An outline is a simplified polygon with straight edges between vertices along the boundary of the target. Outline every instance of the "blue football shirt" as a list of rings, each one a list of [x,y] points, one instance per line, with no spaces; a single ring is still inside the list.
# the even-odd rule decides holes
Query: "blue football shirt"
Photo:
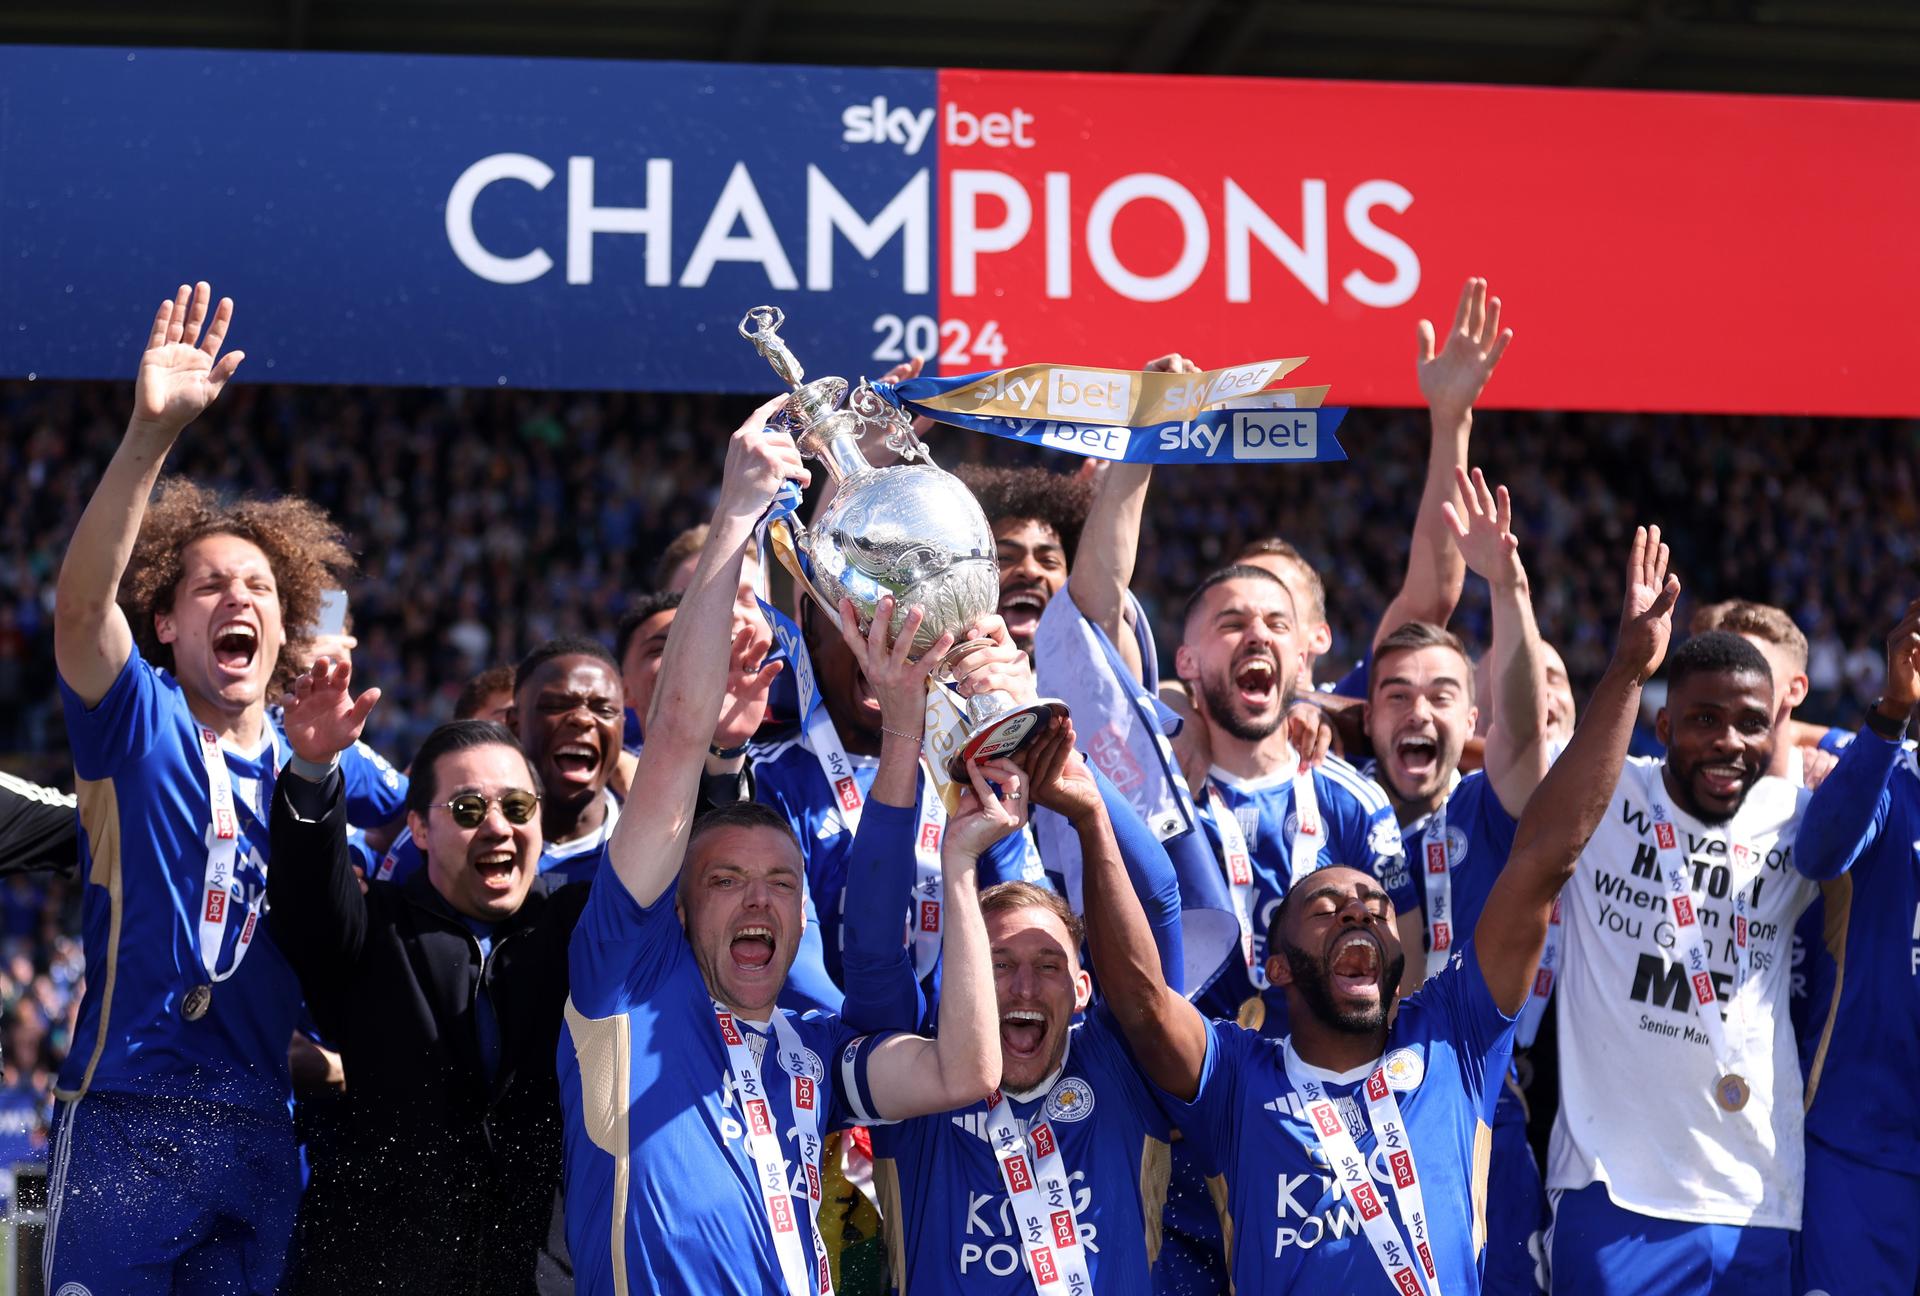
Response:
[[[610,868],[597,875],[570,945],[571,992],[564,1011],[557,1061],[563,1118],[567,1237],[579,1292],[599,1296],[617,1291],[755,1296],[783,1289],[781,1271],[712,1002],[676,913],[674,887],[643,909]],[[819,1064],[821,1134],[872,1116],[865,1069],[871,1048],[883,1036],[860,1036],[835,1016],[782,1011]],[[795,1217],[804,1220],[807,1204],[787,1076],[776,1065],[763,1068],[775,1124],[787,1140]],[[812,1257],[803,1229],[802,1252]]]
[[[1231,1231],[1230,1271],[1237,1296],[1298,1292],[1391,1293],[1394,1289],[1364,1234],[1356,1206],[1336,1195],[1336,1183],[1286,1070],[1289,1042],[1269,1039],[1231,1022],[1212,1022],[1199,1090],[1191,1105],[1169,1098],[1170,1111],[1211,1175],[1223,1180]],[[1469,941],[1443,971],[1401,1004],[1388,1038],[1383,1060],[1405,1120],[1431,1226],[1434,1256],[1443,1292],[1476,1292],[1486,1190],[1494,1099],[1509,1061],[1514,1020],[1494,1004]],[[1378,1152],[1361,1087],[1374,1064],[1336,1075],[1295,1061],[1296,1068],[1322,1082],[1340,1110],[1405,1236],[1390,1169]]]
[[[1399,909],[1416,902],[1395,816],[1382,790],[1344,760],[1330,755],[1311,774],[1324,829],[1318,867],[1349,866],[1375,875]],[[1239,781],[1216,769],[1210,780],[1241,827],[1251,859],[1254,893],[1252,911],[1255,967],[1263,966],[1267,957],[1266,933],[1274,910],[1285,893],[1291,874],[1291,846],[1297,827],[1292,780],[1292,768],[1257,780]],[[1258,992],[1236,946],[1209,985],[1193,999],[1204,1015],[1232,1019],[1242,1003]],[[1217,858],[1223,854],[1219,835],[1209,815],[1201,815]]]
[[[1089,1277],[1102,1296],[1145,1296],[1152,1291],[1150,1267],[1158,1252],[1167,1176],[1169,1122],[1156,1092],[1137,1070],[1109,1011],[1100,1004],[1072,1028],[1062,1069],[1043,1091],[1024,1100],[1009,1097],[1012,1113],[1024,1126],[1045,1111],[1074,1190],[1073,1209],[1087,1253]],[[874,1129],[875,1177],[902,1292],[1032,1296],[1011,1206],[987,1132],[988,1105],[983,1101],[959,1111],[931,1115]]]
[[[1842,750],[1837,764],[1808,802],[1795,846],[1799,868],[1822,880],[1826,920],[1818,951],[1834,972],[1815,981],[1826,993],[1815,1006],[1819,1027],[1800,1041],[1808,1069],[1806,1135],[1865,1163],[1909,1174],[1920,1151],[1920,1127],[1911,1096],[1912,1077],[1920,1072],[1920,763],[1913,752],[1865,730]]]
[[[75,766],[82,855],[82,942],[89,973],[73,1040],[59,1078],[60,1096],[72,1098],[93,1089],[228,1103],[285,1121],[290,1084],[286,1052],[303,1004],[299,981],[273,942],[269,924],[257,920],[250,946],[233,974],[214,985],[210,1012],[192,1023],[181,1014],[184,995],[208,981],[198,943],[211,825],[210,791],[195,722],[177,680],[146,662],[135,649],[104,697],[89,709],[62,679],[59,685]],[[269,812],[281,747],[270,729],[252,753],[222,749],[233,790],[239,833],[235,877],[225,902],[230,914],[216,968],[223,974],[232,966],[249,909],[265,904]]]

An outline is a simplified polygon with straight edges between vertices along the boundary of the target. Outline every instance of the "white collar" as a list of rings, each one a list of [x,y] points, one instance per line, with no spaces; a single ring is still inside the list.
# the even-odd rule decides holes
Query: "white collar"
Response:
[[[1289,1034],[1284,1043],[1286,1069],[1290,1079],[1297,1076],[1318,1080],[1324,1085],[1350,1085],[1360,1083],[1379,1063],[1379,1059],[1367,1062],[1344,1073],[1337,1073],[1306,1062],[1296,1051]]]
[[[1215,765],[1209,771],[1211,779],[1232,790],[1249,795],[1273,789],[1290,783],[1298,772],[1299,759],[1297,754],[1290,746],[1287,750],[1289,758],[1286,764],[1271,772],[1249,779],[1243,779]]]

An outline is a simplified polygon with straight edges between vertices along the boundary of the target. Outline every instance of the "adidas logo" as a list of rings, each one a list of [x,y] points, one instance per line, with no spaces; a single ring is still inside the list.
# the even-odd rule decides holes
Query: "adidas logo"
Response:
[[[1357,1136],[1367,1131],[1369,1126],[1362,1106],[1352,1095],[1334,1098],[1335,1105],[1348,1130]],[[1263,1103],[1264,1109],[1282,1116],[1306,1120],[1304,1106],[1296,1093],[1289,1092]]]
[[[951,1119],[953,1124],[985,1142],[991,1143],[987,1125],[987,1114],[983,1111],[966,1113],[952,1114]]]

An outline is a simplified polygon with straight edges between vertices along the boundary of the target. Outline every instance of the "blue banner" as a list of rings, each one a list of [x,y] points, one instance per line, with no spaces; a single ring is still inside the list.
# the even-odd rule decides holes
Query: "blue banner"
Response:
[[[230,344],[248,352],[242,380],[765,392],[771,379],[764,362],[734,331],[746,307],[771,301],[794,315],[797,351],[813,374],[872,372],[876,316],[936,313],[935,72],[657,63],[0,47],[0,247],[5,253],[0,374],[130,380],[156,305],[182,281],[204,279],[237,303]]]
[[[900,384],[874,384],[873,390],[883,399],[905,410],[973,431],[1089,457],[1123,462],[1200,464],[1340,462],[1348,458],[1335,433],[1346,412],[1346,407],[1299,408],[1280,406],[1250,408],[1241,406],[1203,410],[1188,419],[1131,427],[1058,418],[982,414],[925,404],[919,398],[977,383],[985,375],[973,374],[949,379],[916,379]]]

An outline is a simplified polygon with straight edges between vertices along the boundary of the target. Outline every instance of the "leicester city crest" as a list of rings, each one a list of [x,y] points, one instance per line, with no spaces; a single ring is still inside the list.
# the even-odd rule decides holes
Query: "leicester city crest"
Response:
[[[1403,1093],[1416,1089],[1424,1078],[1424,1059],[1411,1048],[1400,1048],[1388,1054],[1383,1061],[1383,1070],[1390,1088]]]
[[[1048,1118],[1054,1122],[1071,1122],[1084,1119],[1091,1114],[1095,1104],[1095,1097],[1090,1085],[1080,1077],[1070,1076],[1064,1078],[1056,1085],[1047,1098],[1045,1110]]]

